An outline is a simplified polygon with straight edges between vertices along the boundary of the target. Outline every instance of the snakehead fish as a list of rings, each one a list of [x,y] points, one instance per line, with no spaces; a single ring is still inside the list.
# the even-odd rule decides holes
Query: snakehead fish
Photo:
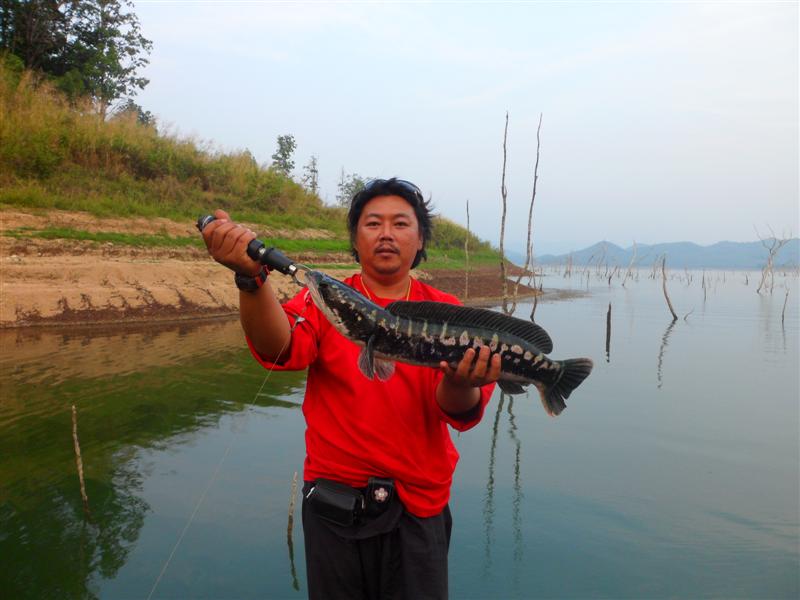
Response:
[[[367,378],[385,381],[394,373],[394,361],[436,368],[442,360],[455,367],[469,347],[478,348],[484,346],[501,355],[501,372],[497,385],[508,394],[524,394],[526,385],[533,384],[539,390],[543,406],[550,416],[559,415],[566,406],[565,399],[591,372],[594,363],[588,358],[555,361],[546,356],[552,349],[552,341],[544,329],[534,323],[487,310],[429,301],[396,301],[383,308],[343,283],[317,271],[308,270],[303,278],[316,305],[340,334],[362,347],[358,367]]]

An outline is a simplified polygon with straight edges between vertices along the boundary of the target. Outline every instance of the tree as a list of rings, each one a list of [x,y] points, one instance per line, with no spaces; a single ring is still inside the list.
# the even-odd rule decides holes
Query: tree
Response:
[[[768,251],[767,264],[763,267],[761,280],[756,291],[760,295],[762,288],[766,287],[767,281],[769,281],[769,293],[772,294],[774,287],[774,262],[777,255],[783,247],[791,240],[791,236],[784,235],[782,238],[776,238],[774,231],[768,226],[771,236],[770,238],[763,238],[756,228],[756,233],[765,249]]]
[[[0,5],[0,48],[18,56],[27,68],[50,72],[63,56],[63,51],[67,43],[68,21],[64,8],[65,2],[56,0],[1,0]]]
[[[292,157],[293,153],[296,148],[296,141],[292,135],[287,134],[277,136],[277,150],[272,156],[273,164],[273,168],[284,175],[288,177],[295,166]]]
[[[151,51],[152,42],[141,35],[138,18],[131,10],[132,0],[2,0],[0,15],[0,48],[20,57],[27,68],[40,70],[55,78],[60,88],[71,96],[89,95],[97,101],[100,114],[105,117],[110,104],[120,98],[133,96],[147,85],[148,80],[136,73],[149,62],[146,56]]]
[[[340,176],[340,180],[337,185],[338,191],[336,197],[336,201],[339,206],[345,207],[349,206],[351,199],[355,194],[364,189],[369,178],[363,178],[354,173],[348,176],[342,167]]]
[[[150,82],[136,72],[150,62],[145,56],[152,50],[152,42],[141,35],[138,17],[131,11],[126,10],[132,7],[132,0],[76,0],[71,3],[69,13],[71,43],[67,46],[64,76],[75,70],[80,73],[84,90],[98,101],[101,116],[105,117],[111,103],[120,98],[133,96]]]
[[[316,156],[312,155],[307,165],[303,167],[304,175],[303,173],[302,183],[306,190],[313,194],[318,195],[319,188],[318,183],[319,172],[318,171],[318,160]]]

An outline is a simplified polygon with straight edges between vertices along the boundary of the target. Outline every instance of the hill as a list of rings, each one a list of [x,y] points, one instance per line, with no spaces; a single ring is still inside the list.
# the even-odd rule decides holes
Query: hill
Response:
[[[761,241],[749,242],[735,242],[723,241],[705,247],[691,242],[662,243],[653,245],[638,244],[635,249],[637,266],[644,267],[650,266],[666,253],[668,264],[675,268],[746,269],[761,269],[766,263],[768,252]],[[625,268],[630,263],[634,253],[634,246],[624,249],[610,242],[605,241],[569,254],[555,255],[544,255],[536,258],[537,264],[565,264],[571,258],[574,265],[602,264],[617,265]],[[794,238],[787,243],[777,255],[775,266],[796,268],[800,263],[800,239]]]
[[[357,268],[350,254],[344,208],[326,206],[319,197],[271,166],[259,164],[247,150],[223,153],[193,139],[184,139],[139,120],[134,111],[103,118],[92,103],[69,100],[38,73],[26,71],[0,56],[0,266],[2,273],[0,327],[32,324],[122,322],[129,320],[186,318],[237,313],[238,296],[227,271],[210,260],[193,225],[198,216],[222,207],[256,232],[260,238],[297,260],[322,268],[336,269],[340,277]],[[464,269],[466,230],[445,218],[437,216],[424,269],[436,285],[436,271]],[[476,272],[470,287],[472,297],[497,290],[498,253],[488,243],[470,234],[470,265]],[[276,275],[274,282],[284,297],[297,289]],[[463,278],[445,277],[443,281],[459,281]]]

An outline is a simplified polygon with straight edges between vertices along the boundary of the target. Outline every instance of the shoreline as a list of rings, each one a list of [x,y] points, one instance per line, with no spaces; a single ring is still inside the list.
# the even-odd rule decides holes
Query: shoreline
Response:
[[[202,248],[187,246],[148,247],[70,239],[21,238],[7,234],[11,226],[33,230],[79,223],[83,229],[122,232],[146,231],[154,225],[143,219],[114,219],[94,217],[85,213],[51,211],[43,215],[3,210],[0,216],[0,330],[70,328],[82,329],[115,328],[138,324],[158,324],[223,320],[238,316],[239,294],[230,271],[214,262]],[[495,306],[502,303],[500,264],[472,266],[469,271],[469,288],[467,293],[466,272],[462,269],[425,269],[424,262],[413,276],[474,306]],[[292,257],[299,262],[339,265],[320,270],[342,280],[358,270],[343,253],[300,253]],[[273,272],[269,281],[281,303],[288,299],[300,289],[290,277]],[[176,223],[164,219],[155,221],[160,228],[174,236],[196,235],[192,224]],[[509,293],[514,289],[514,279],[522,270],[509,263],[507,273]],[[522,300],[540,295],[538,291],[520,284],[517,297]],[[317,235],[312,231],[303,231],[304,237]]]

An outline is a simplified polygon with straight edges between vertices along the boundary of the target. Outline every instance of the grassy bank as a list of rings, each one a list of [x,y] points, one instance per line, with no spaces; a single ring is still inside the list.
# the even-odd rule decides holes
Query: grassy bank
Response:
[[[331,239],[301,240],[290,237],[265,240],[289,253],[299,251],[324,253],[348,252],[344,209],[326,206],[319,197],[271,167],[259,164],[249,151],[223,152],[205,143],[137,122],[136,114],[122,114],[103,121],[89,102],[72,102],[37,74],[17,68],[14,63],[0,58],[0,208],[19,208],[41,213],[54,209],[86,212],[97,217],[162,217],[177,221],[194,221],[198,216],[221,206],[243,221],[288,231],[311,228],[329,231]],[[175,246],[198,245],[200,239],[114,232],[89,232],[72,226],[8,230],[5,235],[20,238],[67,239],[136,246]],[[437,216],[429,256],[429,266],[437,268],[462,268],[466,230],[444,218]],[[471,235],[471,261],[478,264],[497,260],[497,252],[487,243]]]

